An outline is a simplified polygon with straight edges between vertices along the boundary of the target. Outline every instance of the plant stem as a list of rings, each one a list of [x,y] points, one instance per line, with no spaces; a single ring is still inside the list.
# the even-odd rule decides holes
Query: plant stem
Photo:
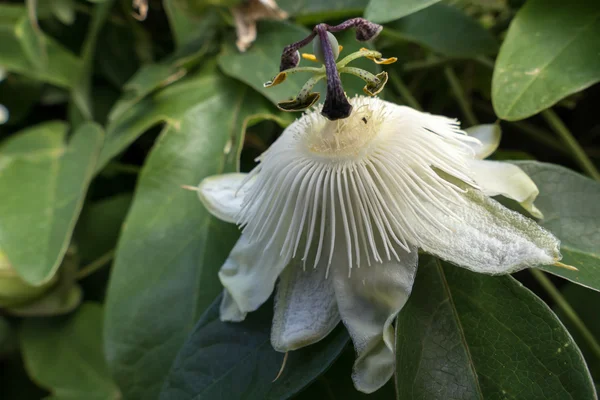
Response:
[[[77,272],[76,279],[80,280],[86,277],[100,269],[110,262],[114,258],[115,252],[114,248],[95,260],[86,266],[82,268]]]
[[[453,60],[446,58],[439,58],[431,58],[423,60],[419,60],[410,62],[407,62],[402,65],[402,70],[406,72],[416,71],[426,69],[442,66],[451,62]]]
[[[466,96],[457,76],[454,72],[454,70],[449,66],[444,67],[444,72],[445,76],[462,111],[469,126],[478,125],[478,121],[473,111],[470,103]]]
[[[492,70],[493,70],[495,65],[495,61],[489,58],[484,56],[479,56],[481,57],[476,57],[474,60],[480,64]]]
[[[541,114],[567,147],[575,158],[575,160],[586,173],[596,180],[600,180],[600,173],[594,164],[577,141],[569,130],[552,109],[545,109]]]
[[[404,101],[411,107],[417,110],[422,111],[422,107],[410,91],[406,85],[396,71],[390,69],[389,76],[392,84],[396,89],[399,93]]]
[[[555,302],[558,307],[563,311],[565,315],[573,324],[582,336],[593,352],[600,359],[600,345],[596,340],[593,334],[589,330],[585,324],[561,293],[547,276],[541,271],[537,269],[528,269],[531,273],[549,295]]]

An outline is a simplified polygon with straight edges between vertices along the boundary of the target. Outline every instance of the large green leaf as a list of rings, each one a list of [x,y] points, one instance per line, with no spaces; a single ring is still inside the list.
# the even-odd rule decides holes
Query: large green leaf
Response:
[[[501,47],[495,67],[492,85],[492,98],[495,111],[500,118],[508,120],[520,120],[535,114],[553,105],[563,98],[586,88],[600,80],[600,7],[597,0],[575,0],[566,2],[561,0],[530,0],[520,10],[512,22],[505,40]]]
[[[206,176],[235,170],[243,140],[243,132],[247,122],[257,121],[257,115],[266,118],[271,109],[266,101],[248,88],[214,75],[207,75],[194,82],[192,88],[178,86],[180,98],[172,91],[169,108],[176,111],[178,104],[188,104],[193,89],[195,104],[180,113],[177,120],[171,118],[148,157],[140,175],[133,203],[120,236],[107,297],[105,346],[112,372],[128,398],[156,399],[171,364],[188,333],[204,310],[221,290],[217,272],[238,236],[236,226],[216,220],[202,207],[195,193],[181,189],[181,184],[196,185]],[[131,120],[131,125],[140,125],[144,122]],[[138,111],[138,119],[148,118]]]
[[[92,78],[94,57],[99,34],[106,20],[115,0],[109,0],[95,6],[87,36],[83,46],[82,55],[82,67],[80,71],[80,75],[76,78],[72,91],[72,97],[73,103],[80,117],[84,120],[93,120],[93,103],[91,94],[92,86]]]
[[[121,393],[111,379],[102,350],[102,307],[94,303],[86,303],[79,308],[77,312],[68,318],[25,319],[20,332],[20,338],[23,356],[28,374],[36,383],[52,392],[51,399],[70,400],[93,399],[102,400],[121,399]]]
[[[473,57],[481,55],[494,54],[498,49],[498,44],[494,36],[479,23],[457,8],[443,4],[436,4],[432,6],[410,15],[389,25],[384,28],[386,36],[415,42],[441,54],[451,57]]]
[[[392,21],[416,12],[432,5],[440,1],[441,0],[404,0],[400,1],[394,0],[370,0],[367,8],[365,12],[365,18],[378,23],[383,23]]]
[[[552,266],[541,267],[546,271],[565,278],[575,283],[600,291],[600,183],[560,166],[532,161],[520,161],[515,163],[525,171],[533,180],[539,188],[540,193],[535,203],[545,216],[540,224],[555,234],[561,241],[561,252],[563,256],[563,263],[575,266],[580,271],[572,271]]]
[[[369,0],[341,0],[335,1],[309,0],[280,0],[276,3],[291,16],[302,19],[304,21],[308,20],[318,22],[324,21],[328,19],[347,17],[353,17],[361,15]]]
[[[600,293],[588,289],[578,285],[568,284],[562,291],[563,296],[578,315],[594,337],[599,341],[600,335],[600,320],[598,317],[598,310],[594,305],[600,304]],[[593,349],[580,332],[578,328],[559,306],[555,306],[554,309],[556,313],[563,322],[580,348],[587,361],[592,376],[596,382],[600,382],[600,358],[598,354],[599,349],[597,347]]]
[[[222,80],[212,73],[213,68],[208,67],[195,75],[180,79],[185,74],[186,70],[168,66],[154,65],[141,69],[126,86],[128,90],[114,107],[110,114],[105,143],[101,153],[98,168],[104,167],[110,159],[122,151],[149,128],[161,122],[167,122],[174,126],[181,122],[182,117],[210,94],[219,91]],[[156,90],[161,87],[165,89]]]
[[[24,280],[33,285],[38,285],[51,279],[58,268],[66,250],[89,183],[93,174],[103,138],[102,128],[95,124],[85,124],[75,131],[68,144],[64,143],[68,126],[60,121],[41,124],[18,133],[0,145],[0,193],[11,193],[0,202],[0,246],[13,268]]]
[[[241,53],[236,49],[232,41],[224,46],[223,50],[218,59],[219,66],[223,72],[230,76],[246,83],[261,93],[274,103],[276,103],[296,97],[303,85],[312,75],[305,73],[299,73],[289,76],[282,84],[269,88],[264,88],[263,84],[273,78],[279,71],[279,65],[282,51],[285,46],[302,39],[309,34],[308,30],[299,26],[283,22],[266,21],[259,24],[257,40],[247,52]],[[349,31],[337,34],[338,42],[345,48],[339,57],[343,57],[365,46],[365,43],[356,42],[354,32]],[[362,89],[366,83],[357,77],[344,74],[342,80],[346,92],[351,96],[363,93]],[[378,71],[377,66],[369,60],[363,59],[354,62],[350,65],[372,71]],[[324,79],[313,90],[321,92],[321,101],[325,100]],[[301,61],[300,66],[320,67],[320,64],[308,61]],[[312,44],[300,50],[312,54]],[[249,64],[253,68],[248,68]]]
[[[349,339],[344,327],[340,326],[319,343],[300,350],[290,352],[282,375],[274,382],[283,361],[283,354],[277,352],[271,347],[270,338],[271,323],[273,315],[272,303],[268,302],[257,311],[249,314],[245,321],[238,323],[220,322],[219,317],[220,296],[201,318],[196,327],[180,351],[161,393],[161,400],[205,399],[212,400],[244,399],[249,400],[281,400],[290,398],[326,370],[343,350]]]
[[[118,237],[123,223],[132,201],[132,197],[130,193],[113,196],[90,204],[83,209],[75,230],[74,237],[81,262],[84,264],[90,263],[115,249]]]
[[[580,351],[559,320],[543,302],[512,277],[491,277],[474,273],[458,267],[443,263],[431,257],[424,257],[421,263],[412,295],[397,319],[397,379],[398,399],[462,399],[592,399],[596,398],[592,381]]]
[[[0,5],[0,66],[10,71],[59,86],[70,87],[74,85],[76,77],[80,74],[83,62],[50,36],[38,33],[32,34],[26,12],[25,7],[13,5]],[[43,60],[36,54],[36,47],[39,51],[43,45]]]

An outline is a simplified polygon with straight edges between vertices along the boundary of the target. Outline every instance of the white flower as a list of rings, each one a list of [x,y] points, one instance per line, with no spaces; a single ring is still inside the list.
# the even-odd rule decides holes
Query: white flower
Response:
[[[393,320],[407,301],[415,278],[419,248],[464,268],[487,274],[504,274],[532,266],[555,263],[561,258],[558,240],[533,221],[505,208],[487,196],[501,194],[530,204],[537,193],[536,185],[521,185],[515,190],[506,171],[518,168],[507,164],[482,161],[486,146],[460,131],[456,121],[385,102],[375,98],[357,97],[351,100],[354,111],[348,119],[330,121],[314,110],[290,125],[276,142],[259,158],[260,163],[250,174],[228,174],[207,178],[199,185],[199,195],[206,207],[218,218],[241,225],[244,232],[218,274],[225,289],[220,318],[227,321],[239,321],[267,300],[279,277],[271,339],[274,349],[285,353],[322,340],[341,320],[348,329],[357,353],[353,376],[356,389],[369,393],[378,389],[392,376],[395,366]]]

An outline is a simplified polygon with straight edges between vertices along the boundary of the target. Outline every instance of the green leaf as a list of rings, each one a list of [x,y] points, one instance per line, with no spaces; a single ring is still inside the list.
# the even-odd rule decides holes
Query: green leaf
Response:
[[[25,8],[11,5],[0,5],[0,66],[11,72],[18,73],[41,81],[68,88],[72,86],[82,67],[82,61],[51,37],[43,34],[36,34],[33,41],[32,34],[26,14]],[[37,51],[43,42],[44,50],[41,61]],[[41,40],[41,44],[36,41]]]
[[[561,241],[561,252],[563,256],[561,262],[576,267],[579,271],[572,271],[552,266],[543,266],[543,270],[562,277],[580,285],[600,291],[600,183],[560,166],[532,161],[513,162],[523,169],[532,179],[539,188],[540,193],[535,203],[545,216],[540,224],[555,234]]]
[[[0,82],[0,104],[4,105],[9,111],[9,119],[7,122],[8,125],[14,125],[20,123],[29,113],[39,99],[42,92],[42,84],[38,81],[29,78],[18,76],[11,76],[11,79],[6,79]]]
[[[385,36],[398,39],[402,41],[409,41],[417,43],[436,52],[450,57],[465,58],[494,54],[498,49],[498,43],[494,36],[479,23],[457,8],[443,4],[436,4],[425,9],[410,15],[385,27],[384,32]]]
[[[404,0],[400,2],[396,0],[371,0],[368,5],[365,11],[365,17],[373,22],[384,23],[398,19],[411,14],[428,7],[436,3],[441,0]]]
[[[76,78],[71,94],[73,103],[78,113],[83,120],[93,120],[93,115],[92,111],[93,107],[91,95],[92,78],[94,58],[98,36],[106,20],[115,0],[109,0],[95,6],[92,16],[89,29],[83,46],[82,55],[82,67],[80,71],[80,75]]]
[[[128,91],[115,106],[109,117],[106,138],[99,160],[98,169],[102,168],[113,157],[122,151],[143,133],[150,128],[162,122],[167,122],[172,125],[176,125],[181,122],[182,116],[199,102],[203,101],[209,94],[219,91],[219,86],[222,82],[212,71],[210,67],[194,75],[170,84],[185,75],[185,71],[162,66],[151,66],[141,70],[127,85]],[[154,91],[159,86],[167,86],[163,90]]]
[[[90,263],[102,256],[115,249],[118,237],[124,220],[131,204],[132,198],[130,193],[113,196],[93,203],[83,209],[74,233],[74,239],[77,245],[77,249],[81,259],[82,264]]]
[[[511,24],[505,40],[501,47],[495,67],[492,84],[492,99],[495,112],[500,118],[508,120],[520,120],[535,114],[553,105],[567,96],[585,89],[600,80],[600,9],[596,0],[576,0],[567,2],[559,0],[529,0],[519,11]]]
[[[361,15],[367,5],[369,0],[339,0],[334,2],[317,0],[278,0],[277,3],[281,9],[285,11],[290,15],[305,22],[309,21],[320,22],[326,20],[348,17],[355,17]]]
[[[374,393],[366,394],[361,392],[356,389],[351,378],[354,363],[356,358],[356,354],[352,345],[345,348],[340,355],[329,369],[309,386],[292,399],[296,400],[356,400],[389,400],[395,398],[395,387],[392,379],[380,389]]]
[[[22,317],[26,317],[55,316],[69,313],[76,309],[81,303],[83,296],[82,289],[76,284],[71,284],[68,286],[59,285],[41,298],[31,303],[15,307],[7,308],[6,312],[11,315]]]
[[[68,125],[61,122],[51,122],[38,125],[18,133],[0,145],[0,193],[12,193],[0,203],[0,246],[15,271],[29,284],[39,285],[51,279],[59,267],[67,247],[89,183],[92,177],[103,138],[102,128],[95,124],[83,124],[73,135],[68,144],[64,143]]]
[[[157,399],[163,381],[176,355],[199,316],[221,290],[217,273],[239,234],[236,226],[216,220],[202,206],[195,193],[182,189],[181,185],[196,185],[206,176],[236,170],[246,125],[269,116],[270,108],[267,102],[248,88],[214,75],[205,75],[178,87],[170,93],[169,110],[178,111],[178,120],[170,119],[147,158],[139,178],[134,200],[120,236],[107,297],[105,346],[112,372],[128,398]],[[138,119],[147,117],[138,111]]]
[[[600,321],[596,307],[590,306],[600,304],[600,293],[592,291],[578,285],[568,284],[562,291],[563,296],[569,304],[574,310],[595,338],[600,338]],[[573,323],[559,307],[555,306],[554,310],[569,331],[580,348],[585,357],[592,376],[596,382],[600,382],[600,359],[597,348],[593,349],[583,337],[581,333]]]
[[[105,400],[122,398],[118,388],[112,381],[102,351],[102,307],[94,303],[86,303],[74,314],[68,318],[40,319],[24,319],[20,335],[22,351],[28,373],[35,382],[52,392],[52,399],[70,400],[89,399]]]
[[[492,277],[474,273],[439,261],[431,257],[424,257],[421,262],[412,295],[397,319],[397,379],[398,399],[544,399],[555,398],[596,399],[592,381],[580,351],[558,319],[544,303],[511,276]]]
[[[206,43],[214,38],[222,19],[217,10],[211,8],[204,10],[198,15],[188,12],[186,5],[187,1],[177,0],[163,0],[165,12],[169,20],[169,24],[177,47],[177,53],[194,53],[200,49],[200,52],[205,45],[211,45],[211,43]],[[200,6],[204,8],[205,4]]]
[[[274,104],[297,96],[305,82],[312,76],[306,73],[299,73],[289,76],[282,84],[269,88],[264,88],[263,84],[277,75],[282,51],[285,46],[302,39],[309,34],[308,30],[299,26],[284,22],[265,21],[259,25],[257,40],[247,52],[241,54],[234,45],[234,40],[227,41],[218,59],[219,66],[224,73],[249,85],[272,101]],[[361,43],[355,40],[355,32],[349,31],[337,34],[338,43],[344,47],[341,58],[365,46],[365,43]],[[342,79],[344,88],[348,95],[363,94],[364,81],[354,76],[343,74]],[[372,61],[362,59],[351,64],[351,66],[365,69],[375,73],[379,72],[378,67]],[[321,103],[325,98],[325,79],[313,89],[321,92]],[[300,66],[320,67],[320,64],[307,61],[301,61]],[[312,53],[312,46],[309,45],[299,51]],[[300,116],[299,112],[290,115]],[[250,70],[247,65],[253,65]]]
[[[75,21],[75,0],[53,0],[49,5],[54,16],[62,22],[63,24],[70,25]]]
[[[220,322],[219,317],[220,296],[201,318],[196,327],[180,351],[161,393],[161,399],[227,400],[231,399],[262,400],[288,399],[324,372],[333,362],[342,351],[348,342],[348,336],[344,328],[340,326],[319,343],[296,351],[289,352],[283,373],[277,380],[273,382],[282,365],[284,355],[275,351],[271,346],[270,339],[271,324],[273,315],[271,301],[264,305],[257,311],[250,313],[244,322],[236,323]]]

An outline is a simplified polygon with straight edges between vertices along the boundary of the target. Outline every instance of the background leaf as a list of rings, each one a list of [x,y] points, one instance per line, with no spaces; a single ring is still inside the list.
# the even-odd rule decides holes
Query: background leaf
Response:
[[[206,176],[235,170],[243,140],[243,134],[249,117],[259,115],[266,119],[270,110],[267,102],[247,88],[238,86],[215,75],[208,75],[198,80],[197,86],[179,86],[179,96],[173,91],[168,105],[170,110],[177,110],[177,106],[193,101],[193,106],[178,111],[178,119],[170,119],[149,155],[140,175],[133,203],[120,238],[107,297],[105,348],[111,369],[126,398],[156,399],[171,364],[188,333],[204,310],[221,290],[217,273],[239,234],[236,226],[216,220],[202,207],[195,193],[181,189],[182,184],[196,185]],[[139,126],[140,122],[131,121],[133,125]],[[148,116],[137,114],[143,119]]]
[[[161,122],[168,122],[176,125],[186,113],[210,94],[219,91],[219,86],[223,81],[217,78],[211,67],[207,66],[204,70],[173,84],[169,84],[184,75],[186,70],[177,70],[158,67],[154,69],[147,69],[132,78],[132,83],[127,85],[127,89],[135,91],[124,94],[122,98],[115,106],[109,117],[106,140],[101,153],[98,168],[104,167],[110,159],[127,148],[131,143],[150,128]],[[156,87],[167,86],[162,90],[154,92]],[[167,75],[166,71],[174,71],[172,75]]]
[[[98,400],[121,399],[121,394],[111,379],[102,352],[102,307],[94,303],[86,303],[70,317],[61,319],[26,319],[21,327],[20,338],[23,355],[28,373],[38,384],[52,392],[52,399],[63,400],[98,399]]]
[[[12,267],[24,280],[33,285],[38,285],[48,280],[53,276],[61,262],[70,240],[72,232],[96,164],[103,138],[103,133],[101,127],[92,123],[83,125],[75,132],[67,145],[64,141],[68,125],[60,122],[48,122],[23,131],[12,137],[0,145],[0,192],[11,193],[0,204],[0,245]]]
[[[511,277],[489,277],[441,262],[431,257],[424,257],[421,261],[413,293],[397,320],[397,379],[398,399],[424,398],[429,399],[478,399],[499,398],[530,399],[569,398],[594,399],[596,391],[580,351],[569,334],[546,304]]]
[[[304,22],[311,21],[317,23],[323,21],[321,20],[348,17],[355,17],[361,15],[370,0],[340,0],[334,1],[308,0],[280,0],[276,3],[291,16]]]
[[[31,46],[31,37],[27,19],[25,7],[21,6],[1,4],[0,9],[0,65],[9,71],[14,72],[39,80],[63,87],[71,87],[75,82],[74,78],[78,77],[83,63],[72,53],[54,39],[46,35],[41,36],[44,46],[44,60],[43,67],[31,60],[35,46]],[[36,34],[35,38],[41,37]]]
[[[419,11],[436,3],[441,0],[404,0],[400,2],[393,0],[370,0],[370,1],[365,12],[365,17],[373,22],[382,23],[389,22]]]
[[[600,9],[596,0],[577,0],[566,2],[559,0],[529,0],[519,11],[512,22],[504,42],[501,47],[495,67],[492,85],[492,99],[495,112],[500,118],[508,120],[519,120],[535,114],[553,105],[563,98],[586,88],[600,80]]]
[[[596,338],[600,337],[600,320],[598,316],[596,308],[590,305],[600,304],[600,293],[592,291],[578,285],[571,284],[567,284],[562,291],[562,294],[566,300],[575,311],[592,334]],[[600,382],[600,358],[598,354],[598,349],[592,349],[588,343],[582,336],[579,330],[565,314],[560,307],[555,306],[554,311],[561,320],[572,335],[585,357],[592,376],[596,382]]]
[[[535,203],[545,216],[540,224],[555,234],[561,241],[562,262],[577,267],[580,271],[572,271],[552,266],[543,266],[543,270],[562,277],[583,286],[600,291],[600,184],[575,172],[560,166],[532,161],[514,162],[529,175],[539,188],[540,193]]]
[[[466,58],[494,54],[498,49],[498,43],[494,36],[478,22],[457,8],[443,4],[435,4],[390,24],[384,28],[382,36],[395,38],[405,41],[415,42],[438,53],[451,57]]]
[[[344,327],[340,326],[319,343],[299,350],[290,352],[282,375],[274,382],[283,361],[283,354],[275,351],[271,346],[270,337],[271,322],[273,317],[273,302],[267,302],[257,311],[249,314],[245,321],[238,323],[220,322],[219,317],[220,296],[205,313],[179,353],[162,391],[161,400],[190,399],[222,400],[231,399],[263,400],[288,399],[326,370],[346,346],[349,339]]]

